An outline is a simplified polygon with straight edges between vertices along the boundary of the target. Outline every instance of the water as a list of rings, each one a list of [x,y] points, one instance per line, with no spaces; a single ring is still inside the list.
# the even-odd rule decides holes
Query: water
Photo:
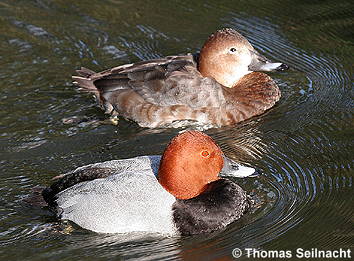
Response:
[[[353,42],[354,4],[350,1],[192,1],[45,1],[0,1],[0,77],[1,81],[0,154],[1,166],[0,195],[0,260],[72,260],[163,259],[179,259],[194,260],[220,258],[231,259],[231,250],[236,247],[243,249],[247,247],[267,250],[322,249],[353,248],[353,93]],[[28,206],[23,201],[37,185],[50,185],[52,177],[89,163],[148,154],[160,154],[167,143],[179,130],[152,131],[140,128],[134,123],[121,120],[118,126],[90,124],[94,120],[106,119],[89,95],[78,92],[71,84],[71,76],[80,65],[99,71],[120,64],[170,55],[197,51],[210,33],[222,27],[232,27],[244,34],[258,50],[269,58],[287,63],[292,70],[271,75],[281,88],[283,96],[277,106],[265,114],[235,126],[207,130],[229,157],[237,158],[262,170],[262,177],[237,181],[257,199],[258,206],[240,221],[212,234],[178,239],[139,234],[127,236],[94,234],[76,227],[72,231],[64,224],[57,221],[47,210]],[[85,120],[79,123],[63,124],[62,119],[75,116]]]

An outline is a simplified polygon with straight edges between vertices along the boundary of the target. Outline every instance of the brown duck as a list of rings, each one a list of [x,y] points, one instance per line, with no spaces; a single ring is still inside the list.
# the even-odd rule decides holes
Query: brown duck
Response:
[[[120,116],[135,121],[142,127],[154,128],[159,127],[179,127],[183,125],[197,125],[218,127],[226,125],[231,125],[261,114],[273,106],[280,99],[280,90],[272,79],[267,75],[256,71],[282,71],[289,68],[285,63],[274,63],[259,54],[244,37],[233,29],[223,29],[212,34],[204,44],[199,55],[169,56],[164,58],[123,65],[97,73],[85,68],[77,71],[80,76],[73,76],[74,83],[80,86],[82,90],[94,93],[102,109],[113,117]]]

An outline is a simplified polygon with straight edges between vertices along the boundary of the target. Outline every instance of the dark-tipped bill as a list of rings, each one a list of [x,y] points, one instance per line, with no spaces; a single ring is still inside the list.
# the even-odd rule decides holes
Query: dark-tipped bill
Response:
[[[256,170],[255,169],[251,167],[247,167],[240,164],[224,156],[224,164],[223,168],[219,174],[220,177],[235,177],[239,178],[248,177],[253,177],[256,172]]]
[[[250,51],[252,55],[252,60],[249,66],[248,67],[250,71],[283,71],[289,69],[289,66],[283,63],[274,63],[269,60],[265,57],[257,52],[258,51],[252,50],[254,51]]]

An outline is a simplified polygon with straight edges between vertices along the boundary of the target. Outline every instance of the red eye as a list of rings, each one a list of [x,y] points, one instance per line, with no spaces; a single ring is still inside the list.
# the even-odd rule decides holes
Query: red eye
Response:
[[[204,157],[208,157],[210,155],[208,151],[205,150],[201,152],[201,155]]]

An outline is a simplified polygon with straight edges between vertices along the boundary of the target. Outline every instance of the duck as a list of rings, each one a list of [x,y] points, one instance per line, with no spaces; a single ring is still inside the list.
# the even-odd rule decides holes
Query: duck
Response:
[[[165,149],[162,155],[138,156],[133,158],[114,160],[82,166],[66,174],[58,176],[53,184],[43,190],[42,195],[50,210],[54,212],[58,219],[70,221],[85,229],[99,233],[119,233],[123,234],[138,232],[171,236],[187,236],[213,232],[224,228],[228,225],[241,218],[251,205],[250,196],[231,178],[242,178],[252,176],[256,173],[254,168],[242,165],[224,155],[220,148],[210,136],[199,131],[189,130],[179,134],[172,139]]]
[[[115,120],[120,116],[128,120],[135,121],[139,126],[149,128],[176,128],[188,125],[193,125],[217,127],[232,125],[261,114],[275,105],[280,98],[281,94],[275,82],[266,74],[260,71],[283,71],[289,68],[286,64],[278,62],[272,62],[257,52],[247,39],[234,29],[224,28],[213,33],[205,42],[199,54],[180,55],[122,65],[98,73],[83,67],[77,71],[78,75],[72,77],[74,85],[79,86],[80,90],[94,94],[101,108]]]

